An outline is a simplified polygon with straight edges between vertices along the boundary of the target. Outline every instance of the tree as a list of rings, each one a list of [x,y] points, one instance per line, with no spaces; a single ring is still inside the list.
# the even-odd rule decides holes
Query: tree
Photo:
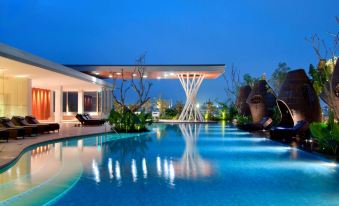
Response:
[[[216,106],[214,104],[211,100],[208,100],[208,101],[204,103],[203,107],[205,108],[205,120],[211,120],[215,118],[214,115],[217,110]]]
[[[238,69],[235,69],[235,68],[234,64],[232,64],[228,74],[224,73],[223,75],[226,85],[225,92],[226,90],[227,102],[229,102],[234,103],[236,99],[239,89],[241,86],[240,77],[240,73]]]
[[[152,86],[152,83],[146,79],[144,62],[145,64],[145,55],[141,55],[137,60],[133,71],[132,72],[128,71],[126,72],[122,69],[119,75],[116,73],[114,73],[113,80],[113,95],[114,103],[118,105],[123,109],[129,109],[133,112],[138,110],[146,103],[150,100],[149,93]],[[127,95],[131,88],[132,88],[134,92],[136,97],[136,101],[128,106],[126,100]],[[120,80],[118,86],[118,79]]]
[[[159,110],[160,114],[163,114],[168,107],[169,109],[169,103],[160,97],[159,97],[157,101],[156,100],[157,107]]]
[[[276,94],[279,92],[280,88],[283,83],[285,79],[287,74],[291,69],[287,64],[283,62],[278,64],[278,68],[275,69],[271,76],[270,80],[268,81],[270,84],[272,88]]]
[[[307,41],[311,43],[313,49],[318,59],[319,64],[315,67],[311,64],[309,72],[312,78],[312,82],[315,89],[318,93],[323,101],[327,104],[337,120],[339,119],[339,109],[336,103],[335,89],[332,83],[333,81],[333,70],[337,62],[337,54],[339,50],[339,32],[334,33],[329,33],[330,37],[332,37],[332,42],[330,47],[327,46],[327,43],[316,34],[313,34],[310,38],[306,38]],[[339,18],[336,16],[336,22],[339,27]],[[330,59],[327,61],[325,60]]]
[[[258,78],[255,78],[250,75],[250,74],[247,73],[243,75],[243,79],[244,81],[243,85],[246,86],[244,85],[248,85],[252,87],[253,87],[255,82],[258,81]]]
[[[175,107],[175,109],[178,115],[179,114],[180,115],[183,109],[184,105],[181,101],[177,101],[174,107]]]

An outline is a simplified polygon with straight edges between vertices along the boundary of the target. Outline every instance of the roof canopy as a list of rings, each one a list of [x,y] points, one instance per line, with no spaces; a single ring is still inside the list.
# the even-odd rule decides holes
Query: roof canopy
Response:
[[[64,90],[76,90],[80,88],[88,90],[98,90],[102,87],[111,87],[111,85],[105,81],[99,79],[85,74],[75,70],[39,57],[20,50],[1,43],[0,44],[0,70],[1,74],[8,77],[21,78],[27,78],[32,80],[32,86],[37,87],[51,89],[58,88],[62,85]]]
[[[225,68],[225,64],[203,64],[199,65],[141,65],[143,67],[144,69],[144,78],[155,79],[174,79],[178,78],[178,74],[189,75],[189,77],[204,75],[204,79],[213,79],[218,77],[224,72]],[[141,66],[139,65],[64,65],[66,66],[75,69],[84,73],[92,75],[100,79],[119,78],[123,77],[126,78],[138,77],[140,75],[136,69]]]

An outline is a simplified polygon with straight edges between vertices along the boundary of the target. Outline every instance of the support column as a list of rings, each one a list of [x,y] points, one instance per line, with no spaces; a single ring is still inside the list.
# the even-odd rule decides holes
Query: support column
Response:
[[[103,116],[106,112],[106,89],[104,88],[102,88],[101,93],[101,98],[102,96],[101,103],[101,112]]]
[[[32,95],[32,81],[33,80],[29,79],[27,81],[27,115],[32,115],[32,100],[33,102]]]
[[[78,113],[80,114],[84,113],[84,91],[82,90],[78,90]]]
[[[196,104],[196,96],[200,86],[204,78],[204,75],[191,74],[187,73],[188,74],[178,74],[178,77],[183,87],[186,94],[186,102],[182,112],[180,116],[179,117],[179,121],[204,121],[203,117],[199,109]]]
[[[56,90],[55,91],[55,121],[59,123],[61,123],[63,119],[63,87],[61,86]]]
[[[49,119],[54,118],[54,110],[53,112],[54,108],[53,109],[54,102],[54,94],[53,96],[54,91],[52,90],[50,90],[50,112]]]

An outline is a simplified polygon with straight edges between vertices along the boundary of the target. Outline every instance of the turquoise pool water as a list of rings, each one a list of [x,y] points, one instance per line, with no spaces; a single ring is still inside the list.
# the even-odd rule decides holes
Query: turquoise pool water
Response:
[[[177,205],[314,205],[339,205],[339,172],[336,164],[300,150],[220,124],[208,124],[196,125],[192,124],[172,125],[159,124],[152,127],[153,133],[138,136],[110,134],[43,145],[27,151],[22,156],[11,168],[0,171],[0,205],[152,205],[170,206]]]

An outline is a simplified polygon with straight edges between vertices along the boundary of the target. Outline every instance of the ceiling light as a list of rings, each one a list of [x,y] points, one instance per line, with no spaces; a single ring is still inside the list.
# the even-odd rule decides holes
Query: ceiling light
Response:
[[[101,73],[97,72],[92,72],[96,75],[99,75]]]
[[[27,75],[16,75],[15,77],[20,78],[24,78],[29,76]]]
[[[121,72],[118,72],[115,74],[120,75],[121,75]]]
[[[147,78],[148,76],[147,75],[143,75],[143,78]]]
[[[134,73],[131,75],[134,76],[134,77],[138,75]]]
[[[112,78],[114,76],[111,74],[110,73],[109,78]]]
[[[169,74],[172,76],[176,75],[172,72]]]

